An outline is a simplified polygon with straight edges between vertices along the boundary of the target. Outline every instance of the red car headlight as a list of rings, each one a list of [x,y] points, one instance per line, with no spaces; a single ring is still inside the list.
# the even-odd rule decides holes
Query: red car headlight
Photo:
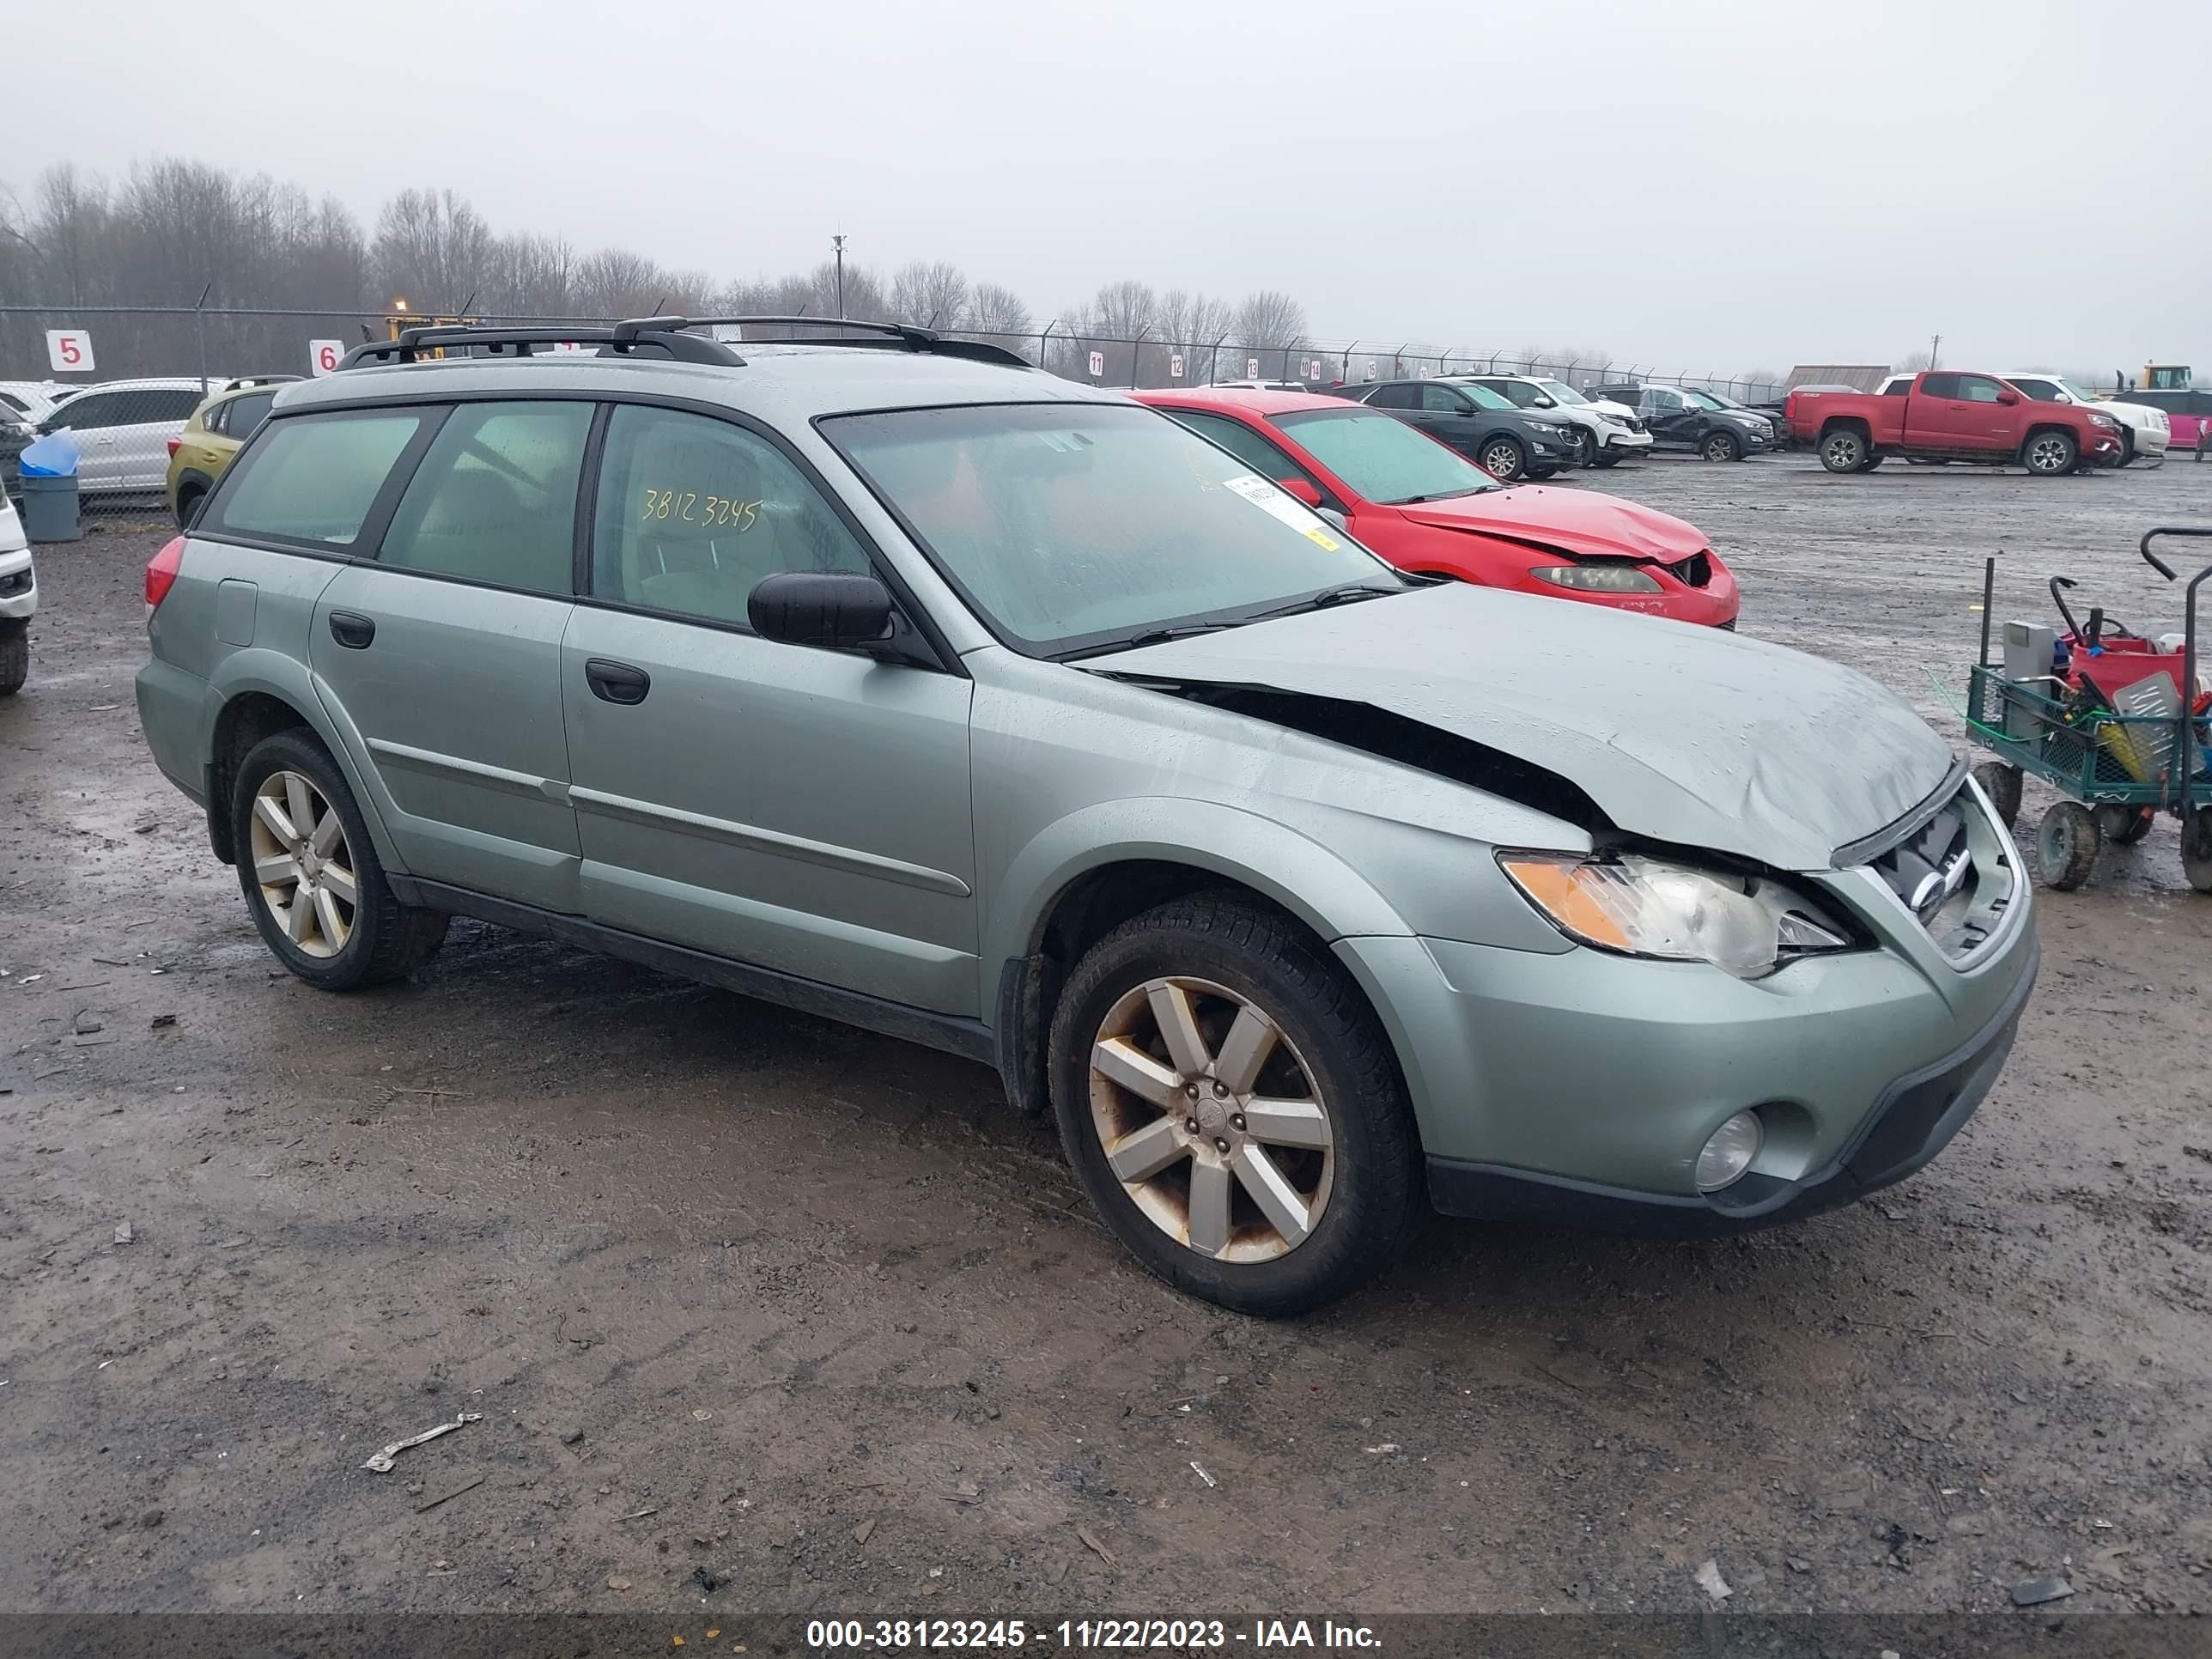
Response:
[[[1647,572],[1626,564],[1583,564],[1533,568],[1529,574],[1538,579],[1555,586],[1580,592],[1607,593],[1657,593],[1663,591],[1661,584]]]

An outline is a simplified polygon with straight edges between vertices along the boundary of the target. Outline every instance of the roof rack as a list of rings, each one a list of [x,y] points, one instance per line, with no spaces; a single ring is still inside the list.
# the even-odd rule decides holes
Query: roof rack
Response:
[[[1031,368],[1030,362],[1006,346],[943,336],[930,328],[878,321],[799,316],[736,316],[696,318],[671,315],[624,319],[607,325],[546,325],[489,327],[461,325],[427,325],[402,330],[393,340],[357,345],[344,356],[339,368],[415,362],[460,347],[473,356],[497,357],[540,356],[539,348],[591,345],[599,356],[640,356],[724,366],[743,366],[744,360],[726,344],[691,331],[710,327],[837,330],[835,337],[785,337],[777,343],[869,347],[925,353],[1009,367]]]
[[[458,348],[476,355],[498,357],[540,356],[536,348],[578,345],[597,346],[597,355],[635,356],[724,366],[742,366],[744,360],[723,343],[684,331],[684,319],[631,319],[606,327],[545,325],[492,328],[452,325],[407,328],[390,341],[368,343],[351,349],[339,363],[340,369],[385,363],[410,363]]]

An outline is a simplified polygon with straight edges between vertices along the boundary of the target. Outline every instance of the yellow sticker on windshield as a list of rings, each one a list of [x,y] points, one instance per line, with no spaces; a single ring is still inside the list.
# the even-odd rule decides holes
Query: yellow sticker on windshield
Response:
[[[1274,483],[1257,475],[1247,473],[1225,479],[1223,486],[1310,539],[1326,551],[1338,551],[1342,544],[1328,535],[1315,513]]]

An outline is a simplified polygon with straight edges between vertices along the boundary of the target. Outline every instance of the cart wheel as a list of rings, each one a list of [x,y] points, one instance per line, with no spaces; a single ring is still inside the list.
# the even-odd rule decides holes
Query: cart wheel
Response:
[[[2197,892],[2212,894],[2212,806],[2198,808],[2184,824],[2182,854],[2184,870],[2190,884]]]
[[[1978,763],[1972,769],[1972,778],[1986,795],[2008,832],[2015,826],[2021,805],[2022,772],[2017,765],[1993,760]]]
[[[2124,846],[2137,843],[2148,833],[2154,821],[2154,812],[2143,808],[2118,805],[2106,805],[2096,808],[2098,825],[2103,842]]]
[[[2096,817],[2087,806],[2071,800],[2058,802],[2047,810],[2040,820],[2037,845],[2039,864],[2044,883],[2057,890],[2070,891],[2081,886],[2089,878],[2102,841]]]

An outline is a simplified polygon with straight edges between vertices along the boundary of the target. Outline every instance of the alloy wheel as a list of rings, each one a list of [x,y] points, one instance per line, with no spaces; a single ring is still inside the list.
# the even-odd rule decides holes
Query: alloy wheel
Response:
[[[2036,440],[2029,448],[2028,465],[2036,471],[2052,472],[2061,470],[2066,464],[2068,458],[2068,447],[2064,441],[2054,435],[2045,435]]]
[[[260,896],[287,939],[304,954],[322,959],[337,956],[352,937],[358,890],[353,859],[338,812],[312,781],[296,771],[279,770],[270,773],[256,789],[252,803],[250,855]]]
[[[1285,1255],[1314,1233],[1329,1202],[1335,1165],[1332,1116],[1311,1073],[1275,1019],[1252,1000],[1215,981],[1181,975],[1146,980],[1123,994],[1106,1014],[1093,1041],[1089,1069],[1090,1115],[1109,1166],[1141,1214],[1167,1235],[1203,1255],[1229,1262],[1263,1262]]]
[[[1511,481],[1521,468],[1521,458],[1518,451],[1510,444],[1499,443],[1489,447],[1483,453],[1480,464],[1485,470],[1501,481]]]

